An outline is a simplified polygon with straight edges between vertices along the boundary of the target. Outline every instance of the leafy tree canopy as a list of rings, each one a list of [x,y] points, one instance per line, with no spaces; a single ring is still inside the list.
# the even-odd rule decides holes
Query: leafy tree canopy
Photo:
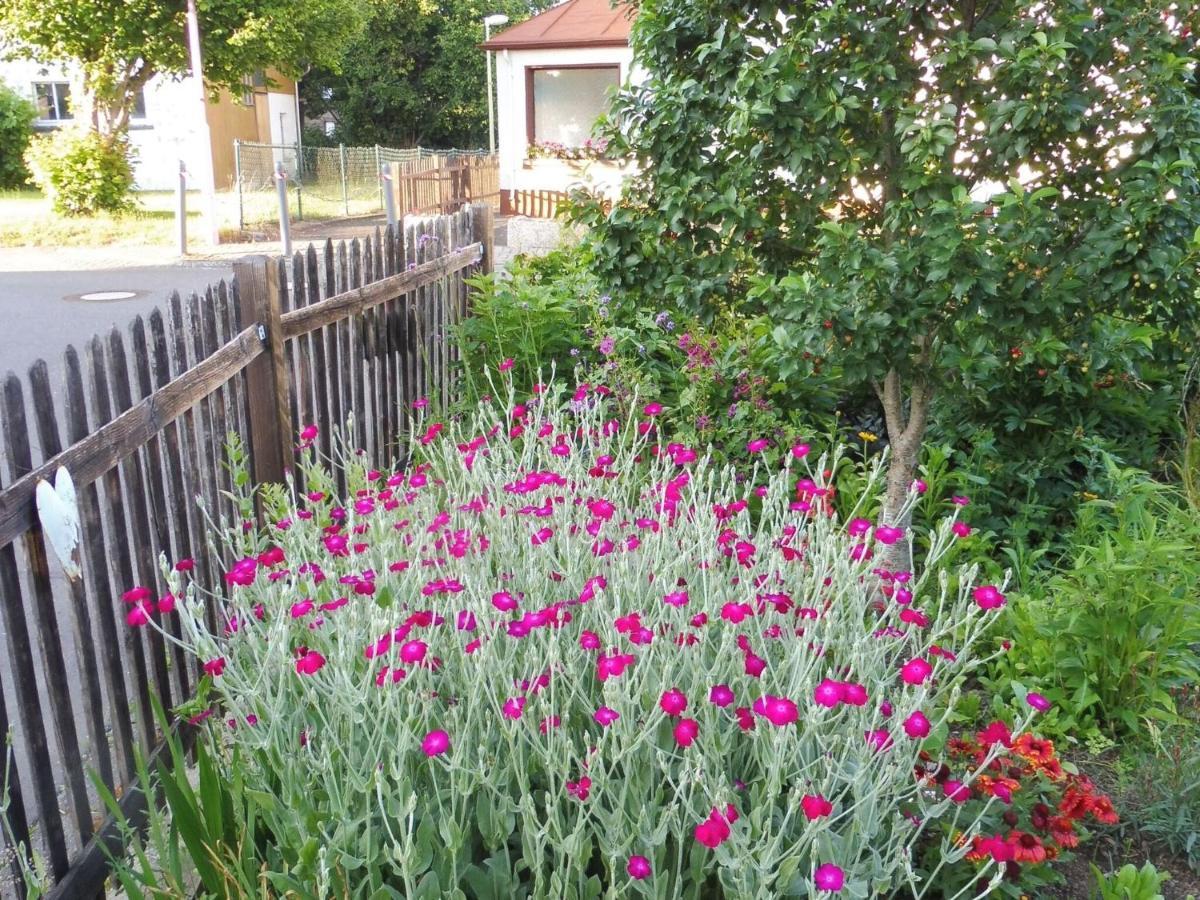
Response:
[[[667,297],[704,314],[731,303],[768,311],[775,321],[774,337],[793,371],[835,364],[851,384],[870,385],[882,402],[893,452],[888,505],[895,510],[909,487],[932,396],[938,392],[981,398],[1016,367],[1036,368],[1064,391],[1081,390],[1107,373],[1126,372],[1161,333],[1194,346],[1198,287],[1196,228],[1200,221],[1200,97],[1196,90],[1196,7],[1171,0],[831,0],[795,3],[731,0],[642,0],[632,40],[648,79],[618,98],[609,137],[642,164],[614,209],[587,208],[605,279],[642,297]]]
[[[186,38],[186,2],[178,0],[7,0],[0,7],[0,39],[7,54],[51,62],[73,61],[80,67],[82,85],[74,101],[94,130],[106,135],[124,132],[138,92],[154,74],[183,75],[190,65]],[[310,65],[337,67],[343,45],[362,27],[361,0],[198,0],[205,80],[212,89],[237,88],[244,76],[272,67],[286,75],[299,75]]]
[[[551,5],[547,0],[381,0],[370,4],[367,27],[346,48],[333,69],[313,71],[302,87],[308,117],[330,113],[337,125],[338,139],[344,143],[400,146],[475,147],[487,145],[487,109],[485,55],[478,45],[484,40],[483,17],[504,12],[514,24]]]

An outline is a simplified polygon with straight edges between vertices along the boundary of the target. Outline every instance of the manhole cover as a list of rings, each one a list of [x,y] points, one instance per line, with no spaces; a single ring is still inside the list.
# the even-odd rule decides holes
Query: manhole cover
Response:
[[[119,290],[117,291],[99,291],[80,294],[77,298],[82,301],[114,301],[132,299],[137,296],[136,292]]]

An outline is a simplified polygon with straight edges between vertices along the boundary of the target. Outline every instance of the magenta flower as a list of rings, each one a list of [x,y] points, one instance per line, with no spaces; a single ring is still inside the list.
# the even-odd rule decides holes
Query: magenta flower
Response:
[[[752,454],[759,453],[770,447],[770,441],[765,438],[751,439],[747,444],[747,451]]]
[[[859,517],[851,520],[847,527],[847,532],[851,537],[858,538],[867,534],[870,530],[872,526],[870,520]]]
[[[943,784],[943,791],[945,795],[955,803],[964,803],[970,798],[970,789],[960,781],[948,779]]]
[[[868,700],[867,691],[863,685],[855,683],[842,683],[839,687],[841,701],[853,706],[862,706],[866,704]]]
[[[514,365],[514,360],[511,358],[506,358],[498,365],[498,371],[502,373],[511,370]]]
[[[877,752],[885,751],[893,746],[893,741],[887,730],[883,729],[878,729],[866,733],[865,737],[868,743],[872,745]]]
[[[1039,693],[1033,692],[1029,692],[1026,697],[1026,701],[1031,707],[1040,712],[1045,712],[1049,710],[1051,706],[1050,701],[1045,697]]]
[[[450,747],[450,738],[447,732],[440,730],[435,730],[428,733],[422,741],[421,748],[424,753],[427,757],[432,757],[440,755],[448,751]]]
[[[960,521],[955,521],[951,527],[952,532],[959,538],[965,538],[970,536],[972,532],[971,527],[965,523]]]
[[[506,700],[503,706],[502,712],[505,717],[512,720],[519,719],[523,713],[523,709],[527,701],[525,697],[514,697]]]
[[[909,488],[910,492],[914,492],[918,494],[923,494],[927,492],[928,486],[926,482],[921,479],[916,479],[910,483]]]
[[[690,746],[697,739],[699,732],[699,725],[694,719],[686,718],[682,718],[675,726],[673,730],[673,736],[679,746],[686,748]]]
[[[325,657],[317,651],[307,650],[295,661],[295,669],[298,674],[307,675],[313,675],[325,665],[326,661]]]
[[[901,678],[907,685],[920,685],[924,683],[932,672],[932,666],[923,658],[917,657],[904,664],[901,668]]]
[[[592,782],[589,777],[583,776],[577,782],[567,781],[565,784],[566,793],[582,802],[588,798]]]
[[[662,413],[663,409],[662,405],[656,402],[645,404],[643,411],[644,415],[651,417],[657,416]]]
[[[833,893],[840,892],[844,883],[844,871],[839,867],[831,863],[825,863],[818,867],[814,874],[814,883],[819,890]]]
[[[710,702],[720,707],[725,707],[731,704],[734,700],[734,692],[725,684],[719,684],[713,686],[710,691]]]
[[[918,710],[912,713],[903,723],[904,732],[911,738],[916,739],[922,739],[929,735],[931,728],[931,724],[927,718],[922,712]]]
[[[992,610],[1000,608],[1004,606],[1006,602],[1005,596],[993,585],[985,585],[977,587],[973,590],[973,598],[979,607],[984,610]]]
[[[768,695],[755,702],[754,711],[765,718],[778,728],[797,722],[799,717],[797,706],[793,701],[787,698]]]
[[[811,821],[831,814],[833,807],[832,803],[826,799],[823,795],[817,794],[815,795],[805,795],[801,801],[801,807],[807,819]]]
[[[876,540],[883,544],[888,545],[894,544],[904,537],[904,529],[890,526],[880,526],[875,529],[874,536]]]
[[[686,605],[689,601],[689,595],[685,589],[680,591],[672,592],[665,595],[663,599],[664,603],[678,608]]]
[[[686,697],[681,691],[676,688],[672,688],[662,694],[659,704],[662,709],[668,716],[675,717],[681,715],[683,711],[687,708],[688,702]]]
[[[224,657],[218,657],[204,662],[202,668],[205,673],[215,678],[223,674],[226,665],[226,661]]]
[[[644,856],[638,855],[634,855],[629,858],[627,865],[627,871],[631,878],[638,880],[643,880],[650,877],[652,871],[649,859]]]
[[[518,605],[517,600],[509,593],[505,591],[501,591],[493,594],[491,600],[493,607],[502,612],[508,612],[516,609]]]
[[[603,727],[606,727],[619,719],[621,715],[615,710],[606,706],[602,706],[595,711],[592,718]]]
[[[838,682],[829,679],[825,679],[814,689],[814,699],[817,704],[829,708],[835,708],[842,700],[842,685]]]
[[[810,451],[809,445],[805,443],[798,443],[791,448],[792,456],[797,459],[800,459],[806,456]]]
[[[427,647],[426,643],[420,640],[414,640],[406,643],[401,647],[399,653],[401,660],[407,663],[417,663],[424,659],[427,651]]]

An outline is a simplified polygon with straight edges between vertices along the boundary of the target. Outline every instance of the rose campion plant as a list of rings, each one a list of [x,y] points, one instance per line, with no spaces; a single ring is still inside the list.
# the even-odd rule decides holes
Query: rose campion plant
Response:
[[[914,846],[940,841],[946,858],[961,859],[978,826],[952,797],[915,777],[942,741],[962,683],[980,663],[974,647],[996,613],[973,600],[975,568],[949,569],[953,516],[931,530],[924,568],[912,573],[879,570],[874,537],[888,522],[848,525],[872,507],[882,482],[878,466],[867,474],[867,491],[844,519],[829,501],[845,461],[836,453],[785,454],[781,469],[758,468],[745,483],[712,465],[706,450],[668,444],[639,405],[622,413],[603,388],[585,386],[484,403],[468,421],[413,425],[430,439],[396,472],[351,471],[342,501],[311,447],[303,451],[303,491],[263,490],[269,526],[226,533],[228,581],[220,596],[208,596],[164,561],[186,647],[206,670],[203,729],[224,773],[257,793],[258,830],[288,863],[280,881],[298,896],[772,897],[782,895],[865,897],[897,890],[930,895],[915,866]],[[985,754],[956,779],[967,788],[991,760]],[[984,862],[976,875],[984,885],[1002,864]],[[954,819],[953,844],[939,823]]]

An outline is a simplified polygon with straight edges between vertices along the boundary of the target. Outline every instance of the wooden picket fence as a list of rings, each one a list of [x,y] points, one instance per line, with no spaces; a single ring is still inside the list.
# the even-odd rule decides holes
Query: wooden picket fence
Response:
[[[229,560],[219,559],[207,539],[211,527],[196,500],[214,521],[239,521],[223,459],[228,432],[242,436],[256,480],[279,482],[294,459],[297,429],[315,423],[321,452],[331,453],[334,429],[349,421],[349,437],[382,465],[403,455],[407,415],[417,397],[452,400],[455,348],[449,330],[468,310],[467,276],[492,268],[491,207],[480,203],[451,215],[407,223],[400,233],[377,231],[372,238],[313,247],[289,260],[252,257],[235,265],[235,278],[186,299],[174,294],[165,307],[81,348],[66,348],[61,392],[55,392],[47,363],[35,362],[25,379],[11,373],[3,381],[0,420],[7,471],[0,470],[0,619],[8,651],[0,661],[0,757],[10,758],[7,819],[17,841],[40,855],[55,883],[50,898],[103,897],[108,864],[101,844],[118,850],[122,839],[88,779],[91,770],[114,792],[131,821],[144,819],[147,799],[136,787],[135,752],[155,758],[163,743],[150,709],[153,695],[167,710],[187,700],[199,677],[198,666],[151,629],[129,629],[120,595],[135,584],[166,592],[157,559],[195,558],[199,586],[217,590]],[[52,480],[61,465],[74,477],[82,526],[82,578],[70,581],[49,554],[34,498],[38,480]],[[21,895],[19,869],[6,836],[4,897]],[[179,635],[177,616],[162,615],[167,631]]]
[[[391,163],[392,189],[395,193],[396,207],[400,214],[445,214],[465,204],[486,202],[498,208],[500,201],[498,157],[494,154],[488,155],[437,155]]]

